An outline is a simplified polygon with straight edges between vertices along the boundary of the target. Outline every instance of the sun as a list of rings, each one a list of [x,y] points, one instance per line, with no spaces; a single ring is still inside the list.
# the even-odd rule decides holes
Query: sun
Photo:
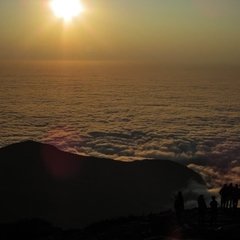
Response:
[[[81,0],[51,0],[50,3],[50,7],[56,17],[60,18],[64,20],[64,22],[69,22],[75,17],[79,16],[84,10],[84,5],[79,1]]]

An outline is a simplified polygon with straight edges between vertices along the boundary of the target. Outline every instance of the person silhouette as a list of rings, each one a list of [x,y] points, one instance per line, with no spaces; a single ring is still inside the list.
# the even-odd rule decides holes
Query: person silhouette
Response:
[[[175,195],[174,207],[178,223],[181,225],[183,224],[183,220],[184,208],[184,202],[183,198],[182,193],[180,190],[176,196]]]
[[[240,191],[238,184],[236,184],[233,188],[233,207],[235,210],[238,206],[239,197],[240,197],[239,195]]]
[[[227,199],[228,189],[227,184],[224,184],[222,188],[220,189],[219,193],[221,197],[221,208],[223,209],[227,208]]]
[[[199,216],[198,221],[199,221],[199,225],[204,225],[205,223],[205,219],[207,210],[207,206],[203,195],[199,195],[198,200],[198,212]]]
[[[216,197],[214,196],[212,196],[212,199],[210,203],[210,223],[211,225],[215,225],[217,221],[218,204],[218,202],[216,201]]]
[[[227,208],[232,208],[233,206],[233,185],[231,182],[227,187],[226,195],[227,201],[226,206],[227,204]]]

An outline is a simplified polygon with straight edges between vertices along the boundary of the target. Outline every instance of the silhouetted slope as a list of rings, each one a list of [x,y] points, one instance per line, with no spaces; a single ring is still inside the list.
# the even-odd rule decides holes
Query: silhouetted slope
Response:
[[[42,218],[59,225],[66,226],[83,226],[90,223],[104,219],[121,216],[127,216],[131,214],[139,215],[139,214],[159,211],[163,206],[172,205],[173,195],[174,192],[185,187],[192,180],[200,183],[204,183],[199,175],[186,167],[170,161],[156,160],[150,160],[130,162],[129,163],[105,159],[75,155],[61,151],[50,145],[30,141],[14,144],[0,149],[0,190],[1,194],[0,199],[0,222],[6,222],[24,218]]]

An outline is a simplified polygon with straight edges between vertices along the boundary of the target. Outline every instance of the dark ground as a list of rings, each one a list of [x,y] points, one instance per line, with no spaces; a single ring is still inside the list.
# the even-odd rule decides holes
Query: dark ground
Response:
[[[174,195],[180,189],[187,192],[185,201],[196,199],[197,195],[189,186],[189,182],[195,184],[202,189],[206,189],[206,186],[201,176],[197,173],[183,165],[172,161],[164,160],[145,160],[129,162],[124,162],[108,159],[98,158],[90,156],[83,156],[64,152],[53,146],[32,141],[26,141],[19,143],[13,144],[0,149],[0,223],[11,222],[15,222],[22,219],[29,219],[40,218],[62,228],[82,228],[99,221],[116,218],[123,216],[133,215],[137,216],[151,212],[159,212],[168,205],[171,208]]]
[[[218,217],[215,225],[211,225],[209,213],[204,224],[200,226],[198,222],[198,212],[196,208],[185,212],[183,223],[182,225],[178,225],[175,215],[172,211],[163,212],[159,214],[152,214],[145,216],[132,216],[109,220],[93,224],[83,229],[70,229],[68,230],[55,227],[49,223],[38,219],[26,220],[9,224],[1,224],[0,229],[1,233],[0,238],[2,240],[16,239],[35,240],[129,240],[159,240],[164,239],[168,240],[179,239],[220,239],[235,240],[240,239],[240,208],[234,211],[230,209],[218,211]]]

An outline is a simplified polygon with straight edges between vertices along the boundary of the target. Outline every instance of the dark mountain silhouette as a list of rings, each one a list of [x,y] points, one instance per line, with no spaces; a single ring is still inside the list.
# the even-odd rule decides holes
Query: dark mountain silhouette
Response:
[[[196,173],[186,167],[171,161],[157,160],[149,160],[129,162],[123,162],[106,159],[76,155],[58,150],[56,147],[31,141],[14,144],[0,149],[0,222],[10,222],[22,219],[40,218],[51,222],[59,226],[70,227],[85,226],[93,222],[110,218],[122,216],[136,215],[153,212],[159,212],[163,207],[172,206],[173,198],[174,193],[180,189],[184,189],[190,181],[195,181],[204,185],[202,178]]]

